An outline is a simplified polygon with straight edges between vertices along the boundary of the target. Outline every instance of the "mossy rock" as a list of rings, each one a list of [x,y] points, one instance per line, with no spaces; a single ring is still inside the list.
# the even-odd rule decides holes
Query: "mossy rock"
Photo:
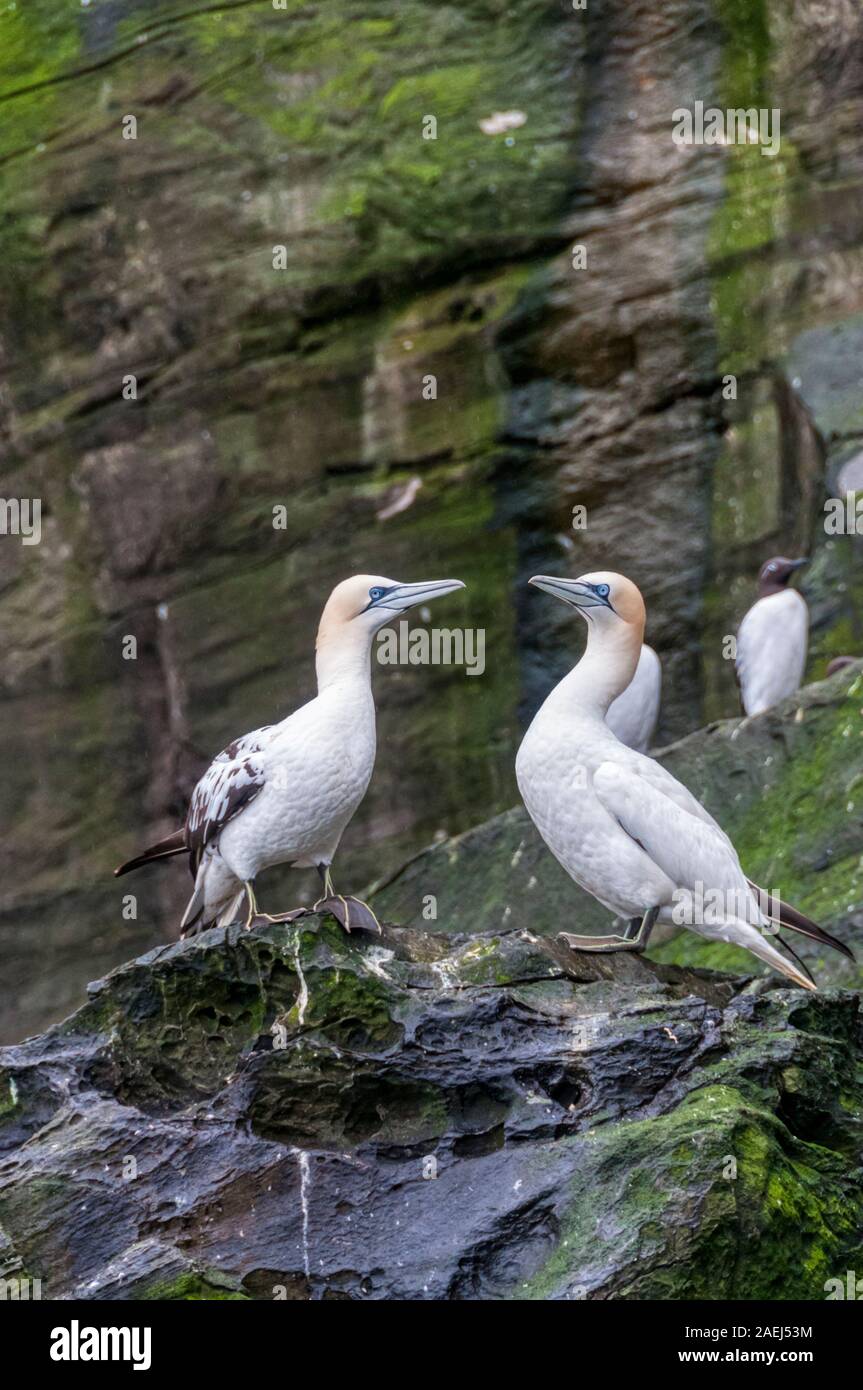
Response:
[[[90,1001],[62,1026],[0,1055],[0,1085],[16,1102],[0,1111],[0,1207],[4,1267],[43,1280],[43,1297],[141,1300],[702,1298],[821,1299],[826,1280],[859,1260],[863,1191],[856,1161],[863,1122],[863,1074],[858,999],[839,990],[812,997],[780,987],[756,995],[734,978],[621,956],[585,958],[523,930],[456,937],[388,927],[381,937],[346,936],[335,923],[309,917],[292,926],[215,930],[133,961],[93,987]]]

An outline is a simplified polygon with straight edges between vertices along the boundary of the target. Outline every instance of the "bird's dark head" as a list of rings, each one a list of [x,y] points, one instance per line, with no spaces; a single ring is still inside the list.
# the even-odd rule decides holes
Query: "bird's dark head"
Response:
[[[830,677],[838,672],[856,664],[856,658],[845,655],[841,655],[831,659],[826,670],[826,676]]]
[[[774,556],[763,564],[759,572],[758,581],[759,596],[763,597],[780,591],[786,587],[796,571],[809,563],[808,557],[792,559],[781,556]]]

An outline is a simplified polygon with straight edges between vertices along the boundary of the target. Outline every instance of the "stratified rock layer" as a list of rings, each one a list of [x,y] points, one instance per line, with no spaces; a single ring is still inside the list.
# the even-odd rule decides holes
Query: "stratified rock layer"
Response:
[[[859,1265],[863,1191],[859,1165],[862,1096],[859,1004],[853,994],[745,989],[743,982],[626,957],[582,958],[522,930],[471,940],[389,929],[381,940],[346,938],[335,925],[309,924],[244,933],[236,927],[153,952],[92,987],[92,1000],[66,1023],[0,1055],[0,1249],[5,1277],[42,1279],[42,1297],[106,1299],[823,1298],[825,1281]]]

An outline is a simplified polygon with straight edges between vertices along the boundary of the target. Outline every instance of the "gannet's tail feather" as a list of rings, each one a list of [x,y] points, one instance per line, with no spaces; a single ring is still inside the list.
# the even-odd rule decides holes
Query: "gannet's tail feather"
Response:
[[[245,893],[244,887],[231,872],[217,851],[206,850],[197,872],[194,890],[184,913],[180,929],[181,938],[195,935],[214,925],[224,926],[235,920]]]
[[[237,894],[230,900],[220,913],[216,923],[217,926],[227,926],[238,919],[245,896],[245,889],[241,888]]]
[[[114,871],[114,876],[121,876],[145,864],[168,858],[188,851],[188,847],[185,837],[185,829],[182,827],[145,850],[139,855],[117,867]]]
[[[854,953],[846,944],[829,933],[793,906],[771,895],[750,880],[746,880],[758,899],[762,912],[770,919],[782,927],[796,932],[840,952],[851,960],[855,961]]]
[[[226,900],[221,909],[199,905],[195,911],[189,916],[195,900],[194,894],[184,915],[180,939],[186,939],[197,935],[213,926],[220,927],[227,926],[238,919],[245,896],[245,889],[240,889],[238,893]],[[211,916],[214,911],[217,916]]]
[[[742,946],[805,989],[817,988],[805,967],[794,965],[760,929],[770,923],[742,872],[737,854],[727,836],[713,823],[702,820],[669,796],[642,771],[644,760],[630,766],[610,760],[602,762],[593,774],[593,787],[598,799],[646,856],[645,878],[658,869],[672,885],[694,885],[700,882],[747,901],[746,916],[738,910],[724,915],[718,931],[704,923],[704,936]]]

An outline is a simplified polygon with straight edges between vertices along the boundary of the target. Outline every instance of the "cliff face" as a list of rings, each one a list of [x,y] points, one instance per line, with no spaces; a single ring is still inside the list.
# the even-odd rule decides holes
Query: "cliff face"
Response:
[[[3,495],[42,500],[41,544],[0,536],[0,757],[3,761],[0,938],[8,985],[0,1036],[19,1037],[70,1010],[88,978],[173,932],[188,882],[177,867],[138,879],[131,906],[109,871],[141,841],[171,828],[204,761],[239,732],[265,722],[309,696],[316,617],[333,580],[360,569],[408,578],[455,573],[470,586],[431,621],[485,630],[486,672],[474,680],[453,667],[391,668],[377,674],[382,746],[373,787],[344,844],[343,874],[354,883],[389,871],[439,831],[457,833],[513,803],[512,758],[520,721],[578,650],[564,612],[525,593],[523,580],[540,568],[618,564],[639,580],[666,668],[665,739],[733,709],[733,681],[718,652],[750,596],[750,575],[767,548],[820,545],[810,585],[820,623],[811,668],[860,637],[853,614],[862,587],[851,543],[830,551],[817,527],[825,467],[860,440],[847,372],[848,347],[826,328],[861,311],[859,16],[846,4],[616,1],[578,13],[551,1],[299,6],[30,0],[0,13],[0,444]],[[782,108],[782,150],[771,160],[751,146],[678,149],[669,138],[672,110],[696,102]],[[587,529],[573,531],[573,506],[587,507]],[[736,399],[722,395],[727,372],[737,377]],[[516,111],[508,130],[488,119]]]
[[[857,997],[776,989],[761,995],[737,980],[626,957],[580,958],[534,936],[527,916],[504,935],[458,939],[393,928],[373,942],[348,939],[334,924],[221,931],[150,953],[92,988],[89,1004],[46,1036],[0,1052],[0,1277],[40,1279],[43,1299],[314,1299],[824,1298],[825,1281],[859,1265],[863,1197],[859,1165],[862,1053]]]

